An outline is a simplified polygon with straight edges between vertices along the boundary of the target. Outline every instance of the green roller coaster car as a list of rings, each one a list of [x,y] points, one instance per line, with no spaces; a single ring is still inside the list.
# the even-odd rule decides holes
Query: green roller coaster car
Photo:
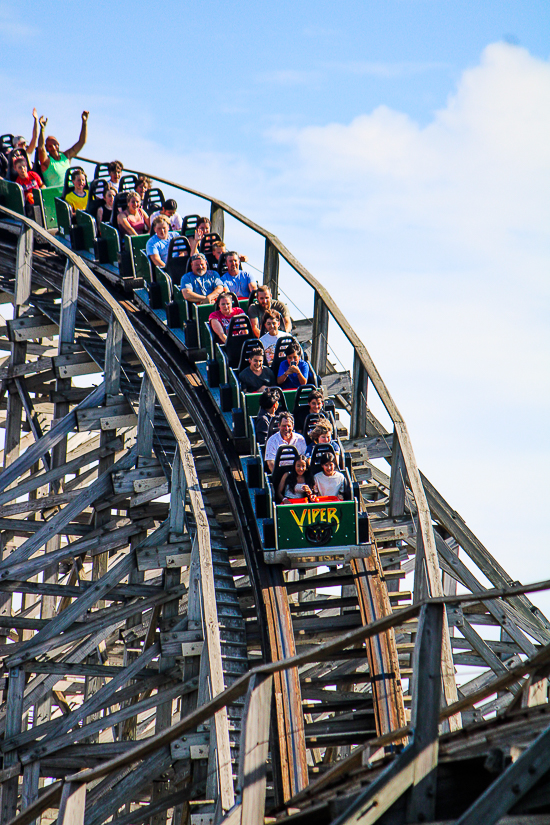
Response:
[[[328,547],[352,545],[357,543],[358,522],[357,509],[357,500],[348,501],[317,502],[304,504],[284,504],[274,506],[275,522],[276,549],[299,549],[311,547]]]

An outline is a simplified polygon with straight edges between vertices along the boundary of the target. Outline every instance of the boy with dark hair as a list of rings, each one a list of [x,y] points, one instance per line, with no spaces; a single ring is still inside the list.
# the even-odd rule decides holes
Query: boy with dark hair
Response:
[[[279,405],[279,393],[277,389],[273,388],[266,388],[260,398],[260,409],[254,421],[254,425],[256,437],[256,441],[260,446],[266,443],[270,425],[274,419]]]
[[[273,386],[275,383],[275,378],[271,369],[263,366],[264,358],[264,353],[263,348],[259,347],[257,349],[253,349],[249,361],[249,367],[243,369],[239,375],[239,380],[241,388],[244,392],[251,393],[258,392],[267,386]]]
[[[296,343],[291,343],[286,350],[286,359],[281,362],[277,378],[277,383],[284,390],[295,389],[299,386],[303,386],[313,379],[310,365],[300,358],[300,346]]]
[[[37,173],[28,170],[27,162],[25,158],[21,157],[15,160],[14,164],[14,168],[18,176],[14,182],[21,186],[24,192],[25,205],[26,211],[32,215],[32,208],[34,204],[34,200],[33,189],[43,188],[44,185],[40,177]]]

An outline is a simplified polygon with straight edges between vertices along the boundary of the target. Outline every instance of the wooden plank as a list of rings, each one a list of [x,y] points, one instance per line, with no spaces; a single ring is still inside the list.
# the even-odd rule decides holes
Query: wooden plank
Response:
[[[41,373],[52,369],[53,359],[50,357],[44,357],[17,365],[11,364],[7,367],[0,369],[0,380],[4,380],[12,378]]]
[[[86,801],[86,793],[87,787],[85,783],[70,782],[72,783],[64,783],[62,792],[57,821],[58,825],[83,825]]]
[[[269,676],[262,680],[253,679],[250,683],[243,718],[244,724],[241,736],[239,784],[242,790],[242,825],[263,825],[264,821],[266,786],[266,776],[269,745],[269,734],[273,677]]]
[[[27,317],[16,318],[7,322],[8,334],[12,341],[18,343],[34,339],[40,339],[58,334],[59,329],[58,325],[53,323],[45,316],[41,314]]]

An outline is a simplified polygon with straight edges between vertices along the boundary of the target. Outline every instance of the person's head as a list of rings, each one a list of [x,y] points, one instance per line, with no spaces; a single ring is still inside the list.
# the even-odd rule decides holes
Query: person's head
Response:
[[[108,186],[105,191],[104,199],[106,204],[107,208],[112,209],[114,204],[114,200],[117,194],[117,189],[112,186]]]
[[[267,333],[273,336],[277,336],[280,326],[280,317],[278,312],[272,310],[268,310],[264,313],[263,320],[263,324]]]
[[[279,417],[279,432],[282,438],[289,442],[293,434],[294,426],[294,418],[291,413],[286,412],[282,412]]]
[[[273,388],[266,388],[260,397],[259,404],[260,408],[269,412],[274,415],[280,403],[280,396],[277,390]]]
[[[122,174],[123,168],[123,164],[118,160],[112,160],[108,165],[108,169],[110,180],[114,183],[118,185]]]
[[[173,199],[169,199],[165,201],[160,213],[170,218],[176,213],[177,209],[177,202]]]
[[[141,198],[144,198],[145,192],[151,188],[151,180],[148,176],[140,175],[137,182],[135,186],[135,190],[140,194]]]
[[[210,233],[211,229],[210,219],[207,217],[199,217],[195,233],[197,238],[201,238]]]
[[[257,295],[256,295],[258,303],[266,310],[270,308],[271,304],[271,291],[269,286],[264,285],[260,285],[257,290]]]
[[[212,252],[217,262],[222,254],[226,252],[226,244],[222,241],[215,241],[212,246]]]
[[[309,435],[314,443],[319,444],[330,443],[332,436],[332,426],[328,420],[323,418],[318,420],[314,428],[310,431]]]
[[[224,316],[229,317],[233,309],[233,301],[232,296],[226,293],[222,293],[218,298],[216,302],[216,307]]]
[[[254,348],[250,354],[249,360],[250,368],[255,374],[260,374],[263,368],[264,350],[260,347],[256,347],[258,348]]]
[[[310,413],[316,414],[320,413],[322,408],[324,399],[323,394],[320,390],[312,390],[308,397],[308,402]]]
[[[336,472],[335,455],[330,451],[328,451],[322,455],[319,462],[323,473],[327,476],[332,476]]]
[[[190,259],[191,264],[191,268],[194,275],[204,275],[207,270],[207,261],[205,256],[201,253],[197,253],[192,255]]]
[[[23,179],[27,177],[28,172],[28,168],[26,159],[22,157],[18,157],[14,162],[13,166],[18,176]]]
[[[293,469],[297,477],[298,476],[302,476],[306,474],[309,466],[308,459],[303,455],[299,455],[295,460],[293,465]]]
[[[164,240],[168,238],[168,234],[170,229],[170,225],[168,219],[163,216],[157,216],[153,221],[152,228],[158,238]]]
[[[27,147],[27,143],[25,138],[21,135],[18,135],[13,138],[13,150],[18,149],[26,151]]]
[[[85,188],[87,184],[87,181],[85,173],[83,169],[79,167],[74,167],[74,173],[72,176],[72,182],[74,189],[78,192],[82,192]]]
[[[285,351],[285,354],[289,365],[298,364],[300,359],[300,348],[298,344],[293,342],[289,345]]]
[[[45,141],[45,148],[48,154],[55,160],[60,160],[60,152],[59,143],[57,139],[52,136],[48,136]]]
[[[141,207],[141,197],[138,192],[134,190],[130,190],[127,194],[127,209],[131,214],[135,214],[137,210]]]
[[[234,277],[238,274],[239,270],[240,261],[238,253],[233,251],[231,251],[226,254],[225,262],[229,275]]]

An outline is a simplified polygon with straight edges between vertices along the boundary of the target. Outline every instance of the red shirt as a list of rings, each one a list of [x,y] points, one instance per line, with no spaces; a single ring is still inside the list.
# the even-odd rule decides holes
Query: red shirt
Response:
[[[26,201],[32,205],[34,202],[34,198],[31,190],[43,187],[43,183],[40,177],[37,173],[30,171],[26,178],[17,177],[15,182],[23,188]]]

